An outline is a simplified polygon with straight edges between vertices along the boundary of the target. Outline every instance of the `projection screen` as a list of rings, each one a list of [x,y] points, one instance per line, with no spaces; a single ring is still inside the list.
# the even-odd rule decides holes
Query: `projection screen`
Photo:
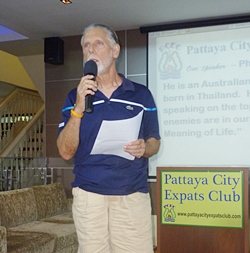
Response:
[[[241,23],[239,19],[219,20],[215,22],[191,22],[189,28],[187,23],[176,25],[167,29],[156,31],[147,31],[148,35],[148,86],[154,97],[158,110],[161,138],[161,147],[159,153],[150,160],[149,177],[156,177],[156,166],[226,167],[233,166],[249,167],[250,163],[250,23],[247,17]]]

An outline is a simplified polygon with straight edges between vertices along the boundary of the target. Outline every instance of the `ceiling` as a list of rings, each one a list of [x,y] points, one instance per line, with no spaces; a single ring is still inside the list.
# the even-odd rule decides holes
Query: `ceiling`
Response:
[[[43,39],[46,37],[60,37],[76,35],[80,35],[83,31],[84,27],[92,23],[102,23],[110,26],[115,30],[133,29],[143,26],[147,26],[179,21],[194,20],[204,18],[210,18],[250,14],[250,0],[151,0],[72,0],[73,4],[65,5],[58,0],[24,0],[20,1],[12,0],[2,0],[0,3],[0,24],[21,34],[29,38],[24,40],[0,42],[0,50],[19,56],[38,54],[43,54]]]

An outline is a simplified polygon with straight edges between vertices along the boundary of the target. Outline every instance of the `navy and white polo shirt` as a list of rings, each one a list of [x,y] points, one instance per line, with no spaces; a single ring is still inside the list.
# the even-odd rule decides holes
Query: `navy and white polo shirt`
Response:
[[[87,191],[108,195],[127,195],[138,191],[148,193],[147,173],[148,165],[148,159],[142,158],[128,159],[118,155],[104,153],[100,154],[91,154],[95,141],[101,126],[104,121],[113,122],[117,122],[128,119],[132,119],[142,113],[142,118],[139,130],[138,138],[142,138],[146,141],[150,136],[160,140],[156,106],[151,93],[148,88],[140,84],[130,81],[122,75],[123,79],[122,85],[115,90],[109,99],[99,90],[95,93],[92,113],[85,113],[81,120],[80,131],[80,142],[75,157],[75,166],[73,171],[75,175],[75,180],[72,184],[72,187],[79,187]],[[70,110],[73,108],[76,101],[76,88],[69,92],[64,105],[63,111],[63,120],[59,125],[59,132],[63,129],[70,117]],[[126,129],[121,130],[120,134],[123,135],[124,130],[129,131],[129,124]],[[112,137],[112,132],[109,133]]]

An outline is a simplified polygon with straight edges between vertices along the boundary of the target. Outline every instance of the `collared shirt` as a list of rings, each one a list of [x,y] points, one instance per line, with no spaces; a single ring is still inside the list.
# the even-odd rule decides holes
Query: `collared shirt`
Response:
[[[87,191],[108,195],[125,195],[137,192],[148,192],[147,174],[148,164],[148,159],[144,158],[137,158],[130,160],[120,156],[111,154],[90,154],[103,121],[115,122],[128,119],[132,119],[142,112],[143,114],[138,137],[147,140],[150,136],[160,140],[156,106],[150,91],[145,86],[133,82],[123,76],[123,83],[113,93],[109,99],[103,93],[98,90],[95,92],[92,113],[85,113],[81,120],[80,131],[80,139],[78,148],[75,157],[75,166],[73,171],[75,175],[75,180],[72,184],[73,187],[79,187]],[[63,120],[59,125],[59,132],[63,129],[70,117],[70,109],[73,108],[76,101],[76,88],[69,92],[64,105],[63,111]]]

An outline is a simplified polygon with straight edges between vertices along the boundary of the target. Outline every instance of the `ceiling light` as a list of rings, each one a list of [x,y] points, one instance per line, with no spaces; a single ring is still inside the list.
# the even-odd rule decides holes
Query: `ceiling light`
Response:
[[[62,3],[66,4],[70,4],[73,3],[69,0],[60,0]]]

